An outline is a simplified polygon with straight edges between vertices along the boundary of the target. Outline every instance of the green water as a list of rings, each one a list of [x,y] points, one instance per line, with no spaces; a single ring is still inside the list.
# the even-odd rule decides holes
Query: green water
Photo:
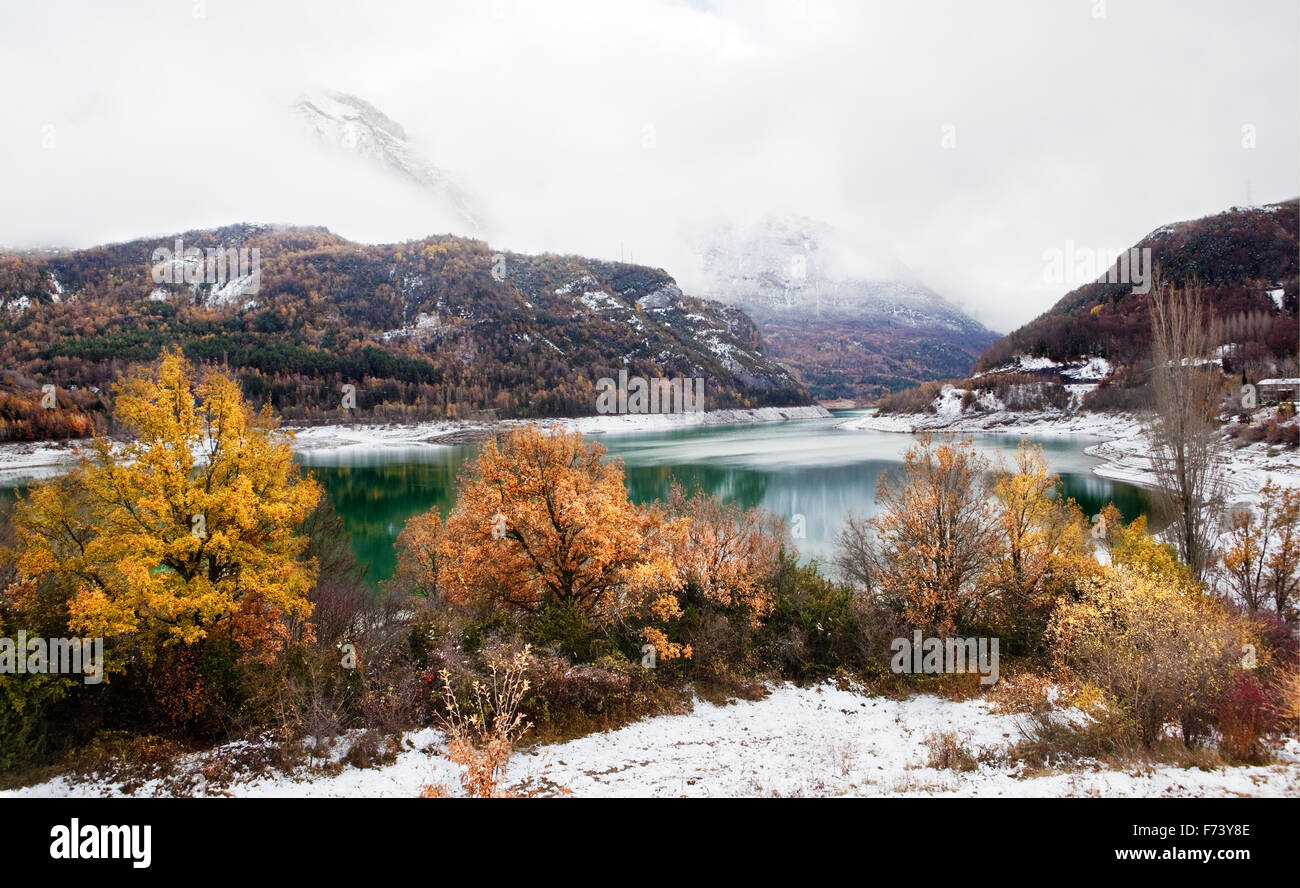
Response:
[[[879,473],[897,469],[913,438],[903,434],[838,430],[834,425],[853,413],[847,412],[828,420],[602,435],[597,438],[616,457],[624,460],[630,496],[639,503],[664,498],[673,479],[750,508],[760,504],[792,521],[802,515],[807,537],[793,541],[805,559],[828,560],[843,519],[850,513],[872,515]],[[352,547],[372,583],[391,576],[395,565],[394,541],[408,517],[435,506],[445,515],[454,503],[456,473],[475,452],[472,444],[305,453],[299,459],[321,482],[352,535]],[[1051,469],[1062,477],[1066,495],[1077,500],[1089,516],[1112,500],[1128,519],[1149,512],[1148,494],[1141,487],[1096,477],[1090,470],[1099,462],[1081,451],[1098,439],[1082,437],[1038,438]],[[975,446],[992,460],[1012,461],[1019,439],[1006,434],[977,436]]]

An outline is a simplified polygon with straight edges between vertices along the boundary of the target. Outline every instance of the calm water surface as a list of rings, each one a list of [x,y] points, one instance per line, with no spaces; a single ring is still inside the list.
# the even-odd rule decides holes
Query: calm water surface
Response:
[[[897,470],[914,438],[904,434],[834,429],[835,424],[856,413],[842,410],[833,419],[603,435],[597,439],[625,464],[630,497],[642,503],[664,498],[673,479],[689,488],[696,484],[711,494],[746,507],[761,505],[790,520],[797,514],[804,516],[807,538],[795,541],[804,559],[827,560],[834,550],[834,540],[847,514],[873,515],[877,480],[881,472]],[[454,503],[456,472],[476,452],[474,444],[439,447],[387,448],[363,452],[305,453],[299,459],[320,480],[351,533],[354,551],[374,583],[391,575],[395,565],[394,541],[408,517],[436,505],[445,516]],[[1090,472],[1099,461],[1081,452],[1099,439],[1081,436],[1037,439],[1052,470],[1062,477],[1066,495],[1077,500],[1089,516],[1112,500],[1128,519],[1149,511],[1148,495],[1142,488],[1097,477]],[[1012,462],[1019,438],[1008,435],[976,436],[974,445],[992,461]]]

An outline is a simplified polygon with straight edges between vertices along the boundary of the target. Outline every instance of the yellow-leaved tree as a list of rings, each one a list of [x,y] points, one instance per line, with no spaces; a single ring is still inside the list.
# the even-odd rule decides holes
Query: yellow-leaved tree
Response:
[[[269,408],[256,415],[244,401],[235,381],[213,371],[199,377],[178,351],[166,351],[152,372],[133,376],[117,388],[116,417],[135,437],[120,447],[101,437],[93,441],[92,454],[65,478],[36,486],[15,508],[18,584],[30,590],[58,586],[66,597],[69,626],[74,632],[113,640],[118,660],[132,649],[149,661],[161,646],[192,643],[222,632],[248,657],[268,660],[289,640],[289,622],[310,617],[315,565],[303,556],[308,539],[296,532],[322,495],[314,480],[300,478],[286,438],[279,436]]]
[[[1076,502],[1065,499],[1060,477],[1049,472],[1041,446],[1022,441],[1016,456],[1015,470],[1000,477],[994,486],[997,521],[1000,527],[1001,545],[985,581],[994,593],[990,613],[1011,653],[1032,654],[1040,644],[1053,608],[1083,580],[1101,570],[1093,554],[1085,520]]]
[[[1253,612],[1271,609],[1280,617],[1290,622],[1298,620],[1297,606],[1300,602],[1300,489],[1279,488],[1270,478],[1260,490],[1257,508],[1238,511],[1230,515],[1228,532],[1222,536],[1219,575],[1226,589]]]
[[[1134,719],[1143,742],[1149,745],[1162,738],[1166,724],[1179,723],[1186,741],[1205,734],[1211,701],[1228,686],[1239,669],[1244,644],[1259,643],[1247,622],[1232,615],[1198,585],[1186,582],[1160,565],[1151,566],[1138,559],[1112,566],[1082,584],[1079,597],[1062,602],[1053,617],[1048,633],[1062,664],[1084,680],[1105,691]]]

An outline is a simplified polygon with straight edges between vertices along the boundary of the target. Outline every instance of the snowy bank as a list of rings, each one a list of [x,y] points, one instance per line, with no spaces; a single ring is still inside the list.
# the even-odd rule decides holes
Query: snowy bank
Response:
[[[703,426],[736,425],[827,418],[832,415],[826,409],[818,406],[736,409],[689,413],[621,414],[572,418],[535,420],[504,420],[495,422],[445,421],[408,424],[366,425],[333,425],[293,428],[295,451],[337,450],[355,447],[375,449],[433,444],[449,444],[486,436],[499,431],[531,425],[557,426],[591,435],[656,431]]]
[[[836,425],[841,429],[906,433],[937,432],[959,434],[995,434],[1038,437],[1087,436],[1103,440],[1084,449],[1085,453],[1103,461],[1092,470],[1097,476],[1148,487],[1159,486],[1150,461],[1151,443],[1139,417],[1129,413],[1061,412],[1048,411],[1032,413],[998,411],[954,416],[945,414],[883,415],[857,417]],[[1225,478],[1230,502],[1250,502],[1269,479],[1277,486],[1300,487],[1300,451],[1257,443],[1241,446],[1229,439],[1224,449],[1228,462]]]
[[[702,426],[738,425],[829,418],[830,412],[819,406],[719,410],[695,413],[629,414],[541,420],[506,420],[494,422],[455,421],[385,424],[328,425],[301,427],[285,426],[294,436],[293,448],[296,452],[341,450],[354,448],[380,450],[385,448],[453,444],[486,437],[498,431],[530,425],[554,425],[592,435],[655,431]],[[68,470],[88,448],[88,441],[32,442],[0,444],[0,484],[53,476]]]
[[[1094,763],[1028,777],[1022,766],[981,764],[969,771],[931,768],[927,737],[951,732],[972,753],[1003,751],[1020,740],[1021,716],[994,714],[983,700],[955,702],[928,695],[899,700],[869,696],[827,685],[805,689],[783,684],[761,701],[734,701],[722,706],[698,701],[690,714],[653,717],[615,731],[593,734],[569,742],[521,749],[511,763],[507,781],[549,794],[562,787],[577,797],[883,796],[1300,796],[1300,743],[1290,739],[1279,755],[1280,764],[1200,770],[1158,765],[1114,771]],[[428,729],[407,734],[395,763],[370,770],[344,766],[337,775],[254,776],[229,786],[229,794],[246,797],[413,797],[427,784],[439,784],[459,793],[458,769],[446,759],[441,734]],[[75,782],[63,777],[0,795],[89,797],[120,794],[121,787],[100,781]],[[149,781],[134,790],[139,795],[167,794],[159,781]],[[204,759],[196,755],[189,766],[197,771]]]
[[[81,440],[68,442],[25,442],[0,444],[0,485],[13,482],[51,477],[66,471],[76,463],[82,454],[89,452],[88,441]]]

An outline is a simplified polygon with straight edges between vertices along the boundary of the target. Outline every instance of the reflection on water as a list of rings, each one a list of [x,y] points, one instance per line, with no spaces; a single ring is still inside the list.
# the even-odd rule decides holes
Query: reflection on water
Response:
[[[625,463],[629,493],[637,503],[664,498],[674,480],[748,507],[761,505],[790,520],[796,514],[804,516],[807,538],[795,541],[804,559],[826,560],[833,551],[835,536],[848,513],[873,514],[878,475],[898,469],[903,453],[914,441],[909,435],[847,431],[833,428],[848,412],[829,420],[603,435],[598,440]],[[407,518],[436,505],[445,516],[453,504],[456,473],[475,450],[471,444],[445,447],[389,448],[361,453],[304,453],[300,459],[320,480],[352,534],[354,550],[372,582],[391,576],[396,561],[392,544]],[[1081,452],[1097,439],[1059,437],[1040,440],[1050,468],[1062,477],[1066,495],[1077,500],[1088,516],[1112,500],[1128,519],[1149,512],[1147,491],[1133,485],[1102,479],[1090,473],[1097,461]],[[975,446],[993,462],[1010,464],[1019,440],[1013,436],[984,435],[974,439]]]

